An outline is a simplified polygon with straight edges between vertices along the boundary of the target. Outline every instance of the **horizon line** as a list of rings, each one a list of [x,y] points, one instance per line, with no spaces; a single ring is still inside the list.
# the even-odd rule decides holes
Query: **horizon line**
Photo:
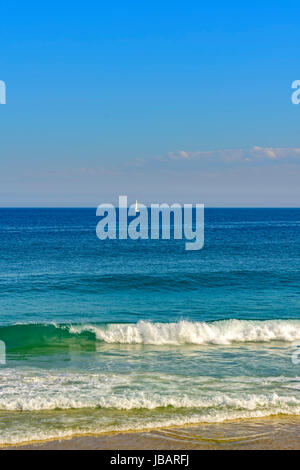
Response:
[[[298,206],[219,206],[205,205],[204,203],[204,208],[211,209],[300,209],[300,205]],[[0,209],[97,209],[98,205],[94,206],[0,206]],[[200,203],[188,203],[194,206]],[[151,205],[145,204],[147,208],[151,208]],[[128,205],[128,207],[134,204],[134,203]],[[116,205],[115,207],[117,208],[120,206]],[[157,202],[152,204],[158,204]],[[175,203],[169,203],[170,205]],[[179,203],[182,205],[184,204]]]

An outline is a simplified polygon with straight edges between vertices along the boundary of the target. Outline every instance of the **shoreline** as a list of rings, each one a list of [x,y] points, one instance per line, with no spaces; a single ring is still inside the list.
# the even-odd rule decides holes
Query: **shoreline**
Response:
[[[139,431],[115,432],[111,433],[74,435],[69,437],[9,445],[0,445],[0,450],[74,450],[78,449],[85,450],[144,450],[148,449],[157,450],[227,450],[267,450],[275,449],[296,450],[300,449],[300,416],[295,415],[287,416],[282,415],[260,418],[241,419],[219,423],[201,423],[193,425],[170,427]]]

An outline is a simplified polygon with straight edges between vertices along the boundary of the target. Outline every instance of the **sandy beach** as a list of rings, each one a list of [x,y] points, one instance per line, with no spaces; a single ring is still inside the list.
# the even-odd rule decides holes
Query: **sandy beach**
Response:
[[[74,450],[78,449],[87,450],[137,450],[141,449],[168,450],[176,449],[187,450],[193,449],[206,450],[239,450],[269,450],[273,449],[290,450],[298,450],[300,446],[300,415],[291,417],[274,417],[258,419],[232,421],[218,424],[201,424],[190,427],[170,428],[140,432],[115,433],[99,435],[76,436],[69,439],[53,440],[32,443],[24,445],[4,447],[8,450],[16,449],[23,450]]]

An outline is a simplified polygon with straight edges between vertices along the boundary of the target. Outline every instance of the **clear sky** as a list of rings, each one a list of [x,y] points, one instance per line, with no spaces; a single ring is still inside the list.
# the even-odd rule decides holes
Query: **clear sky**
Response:
[[[300,107],[291,103],[291,83],[300,78],[300,3],[295,1],[213,1],[65,1],[1,1],[0,50],[0,79],[7,83],[7,105],[0,105],[0,206],[95,206],[100,203],[116,201],[120,193],[143,202],[197,202],[209,205],[250,206],[300,206]]]

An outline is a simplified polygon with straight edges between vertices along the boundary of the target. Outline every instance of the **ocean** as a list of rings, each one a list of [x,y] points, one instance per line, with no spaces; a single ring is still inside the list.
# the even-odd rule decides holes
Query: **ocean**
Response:
[[[13,444],[75,435],[98,434],[113,431],[145,430],[163,427],[282,415],[300,415],[300,341],[300,209],[205,209],[205,245],[201,251],[185,251],[184,240],[99,240],[96,235],[96,209],[0,209],[0,340],[6,344],[6,364],[0,364],[0,444]]]

